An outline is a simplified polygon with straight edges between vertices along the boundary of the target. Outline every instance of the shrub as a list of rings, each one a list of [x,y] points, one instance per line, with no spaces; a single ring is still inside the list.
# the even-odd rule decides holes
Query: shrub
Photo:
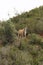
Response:
[[[0,40],[2,40],[3,45],[10,43],[13,43],[15,41],[16,37],[15,30],[15,26],[12,22],[8,21],[6,22],[4,22],[0,27]],[[1,42],[0,41],[0,43],[1,43]]]
[[[40,44],[41,43],[41,39],[38,35],[34,34],[31,34],[30,43],[33,44]]]
[[[28,50],[28,40],[24,38],[20,40],[20,44],[19,49],[22,50]]]

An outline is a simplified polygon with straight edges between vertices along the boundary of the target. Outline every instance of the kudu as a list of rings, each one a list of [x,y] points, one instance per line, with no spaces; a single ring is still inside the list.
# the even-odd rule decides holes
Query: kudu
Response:
[[[24,37],[25,36],[26,38],[27,31],[27,27],[24,28],[19,30],[18,31],[18,37]]]

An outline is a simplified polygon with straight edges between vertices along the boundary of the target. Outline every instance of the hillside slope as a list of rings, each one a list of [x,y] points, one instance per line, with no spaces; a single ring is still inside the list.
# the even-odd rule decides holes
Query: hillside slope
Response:
[[[22,14],[12,18],[11,19],[12,22],[15,23],[16,28],[17,30],[26,26],[28,27],[29,32],[30,32],[43,33],[43,6],[39,6],[41,7],[33,9],[31,11],[23,13]]]
[[[11,18],[10,19],[6,21],[0,22],[0,65],[43,65],[43,6],[41,6],[41,7],[33,9],[29,12],[22,13],[22,14],[15,17]],[[28,31],[27,30],[28,34],[26,37],[21,37],[23,38],[18,37],[17,32],[18,30],[23,28],[26,27],[27,25]]]

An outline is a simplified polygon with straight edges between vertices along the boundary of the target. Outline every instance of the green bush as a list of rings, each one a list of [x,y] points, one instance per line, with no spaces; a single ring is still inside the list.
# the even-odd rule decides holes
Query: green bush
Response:
[[[28,50],[28,45],[29,47],[28,42],[28,40],[24,38],[20,40],[20,44],[19,49],[22,50]]]
[[[28,56],[28,51],[27,53],[24,51],[19,50],[19,49],[14,46],[10,47],[11,46],[7,47],[5,49],[5,47],[0,49],[2,50],[0,53],[0,65],[3,65],[1,64],[6,65],[6,64],[9,65],[28,65],[26,64],[30,65],[29,64],[31,65],[32,58],[30,54]],[[4,51],[4,52],[3,53],[3,51]]]
[[[8,21],[6,22],[4,22],[2,27],[1,25],[0,28],[0,41],[1,39],[4,45],[7,43],[7,44],[10,43],[14,42],[16,38],[15,30],[15,26],[12,22]]]
[[[31,34],[30,43],[31,44],[40,44],[41,43],[41,39],[40,36],[39,36],[36,34]]]

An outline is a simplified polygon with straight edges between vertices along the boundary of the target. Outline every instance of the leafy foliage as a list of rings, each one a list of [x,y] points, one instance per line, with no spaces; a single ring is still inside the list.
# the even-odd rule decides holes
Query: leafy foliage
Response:
[[[22,14],[15,17],[11,18],[10,19],[6,21],[0,22],[0,65],[43,65],[43,6],[39,6],[41,7],[33,9],[31,11],[23,13]],[[18,35],[18,30],[23,28],[26,27],[26,25],[28,29],[27,33],[28,33],[27,37],[19,38]]]

